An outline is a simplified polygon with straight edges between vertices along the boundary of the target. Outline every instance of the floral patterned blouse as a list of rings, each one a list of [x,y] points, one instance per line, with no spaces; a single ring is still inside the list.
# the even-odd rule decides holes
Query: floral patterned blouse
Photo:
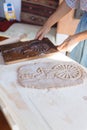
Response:
[[[65,0],[69,7],[73,8],[77,8],[80,7],[80,9],[87,11],[87,0]]]

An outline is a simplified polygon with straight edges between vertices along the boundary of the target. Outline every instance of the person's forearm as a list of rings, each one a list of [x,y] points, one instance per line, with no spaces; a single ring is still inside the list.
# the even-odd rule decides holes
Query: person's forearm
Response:
[[[64,16],[69,12],[71,11],[71,8],[66,4],[65,0],[64,0],[54,13],[50,16],[45,24],[46,25],[49,27],[51,27],[57,22]]]
[[[84,31],[70,36],[66,39],[65,39],[63,43],[57,46],[58,51],[68,51],[68,52],[72,50],[73,48],[79,44],[79,42],[87,39],[87,31]]]
[[[79,42],[87,39],[87,31],[82,31],[84,32],[81,32],[77,34],[75,34],[76,36],[76,41]]]

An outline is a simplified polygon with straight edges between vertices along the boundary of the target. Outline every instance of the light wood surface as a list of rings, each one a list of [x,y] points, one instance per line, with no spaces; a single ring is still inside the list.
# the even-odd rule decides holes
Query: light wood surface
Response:
[[[0,130],[11,130],[11,129],[6,118],[1,110],[0,111]],[[0,41],[2,41],[8,39],[8,37],[0,36]]]
[[[2,55],[0,53],[0,103],[1,109],[5,116],[11,128],[11,130],[57,130],[61,129],[64,130],[86,130],[87,128],[87,77],[83,76],[82,82],[79,84],[75,85],[65,86],[61,88],[45,89],[35,89],[31,87],[32,88],[25,88],[19,84],[17,76],[18,68],[24,65],[30,65],[42,62],[46,63],[49,61],[53,63],[56,61],[57,62],[71,62],[75,63],[84,70],[87,75],[87,69],[85,68],[73,61],[69,58],[60,53],[55,53],[52,55],[47,57],[29,61],[22,62],[14,64],[9,65],[5,65],[3,61]]]
[[[81,84],[74,86],[65,86],[64,88],[56,89],[49,89],[51,90],[43,89],[24,88],[18,83],[17,76],[17,71],[19,67],[23,65],[41,62],[46,62],[50,61],[54,62],[55,60],[59,62],[60,61],[71,61],[72,63],[72,60],[60,53],[57,53],[52,56],[47,57],[36,60],[28,61],[10,65],[3,65],[5,64],[0,65],[0,98],[1,108],[7,119],[12,129],[13,130],[56,130],[60,129],[65,130],[80,130],[87,129],[87,79],[84,78],[82,83]],[[83,68],[86,73],[87,71],[85,68]]]

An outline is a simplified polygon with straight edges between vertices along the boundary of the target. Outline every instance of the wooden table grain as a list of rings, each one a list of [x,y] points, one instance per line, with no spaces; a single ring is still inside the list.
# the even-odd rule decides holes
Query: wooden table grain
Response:
[[[76,86],[68,86],[70,87],[65,86],[64,88],[53,89],[49,90],[28,88],[24,88],[18,83],[17,78],[17,70],[20,66],[28,64],[30,64],[38,62],[45,62],[43,63],[50,61],[54,62],[55,60],[59,62],[60,60],[63,61],[71,62],[73,61],[69,58],[60,53],[57,53],[53,55],[48,57],[35,60],[27,61],[9,65],[1,64],[0,67],[0,99],[1,107],[6,118],[8,120],[12,130],[60,130],[58,129],[65,130],[86,130],[87,128],[87,83],[87,79],[84,79],[82,83]],[[83,68],[85,72],[87,72],[86,68]]]
[[[10,126],[7,121],[2,111],[0,109],[0,130],[11,130]]]

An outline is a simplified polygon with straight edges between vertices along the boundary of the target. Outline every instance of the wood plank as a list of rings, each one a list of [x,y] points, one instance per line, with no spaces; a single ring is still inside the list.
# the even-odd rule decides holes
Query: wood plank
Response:
[[[4,115],[0,109],[0,130],[11,130],[10,126],[9,126],[7,121]]]
[[[35,39],[37,40],[33,40],[22,42],[17,42],[12,44],[2,45],[1,48],[2,55],[6,64],[9,64],[18,62],[28,60],[36,59],[41,57],[45,57],[52,53],[57,52],[57,48],[48,38],[44,38],[41,40],[39,40]]]
[[[1,36],[0,37],[0,41],[2,41],[8,39],[7,37]]]

